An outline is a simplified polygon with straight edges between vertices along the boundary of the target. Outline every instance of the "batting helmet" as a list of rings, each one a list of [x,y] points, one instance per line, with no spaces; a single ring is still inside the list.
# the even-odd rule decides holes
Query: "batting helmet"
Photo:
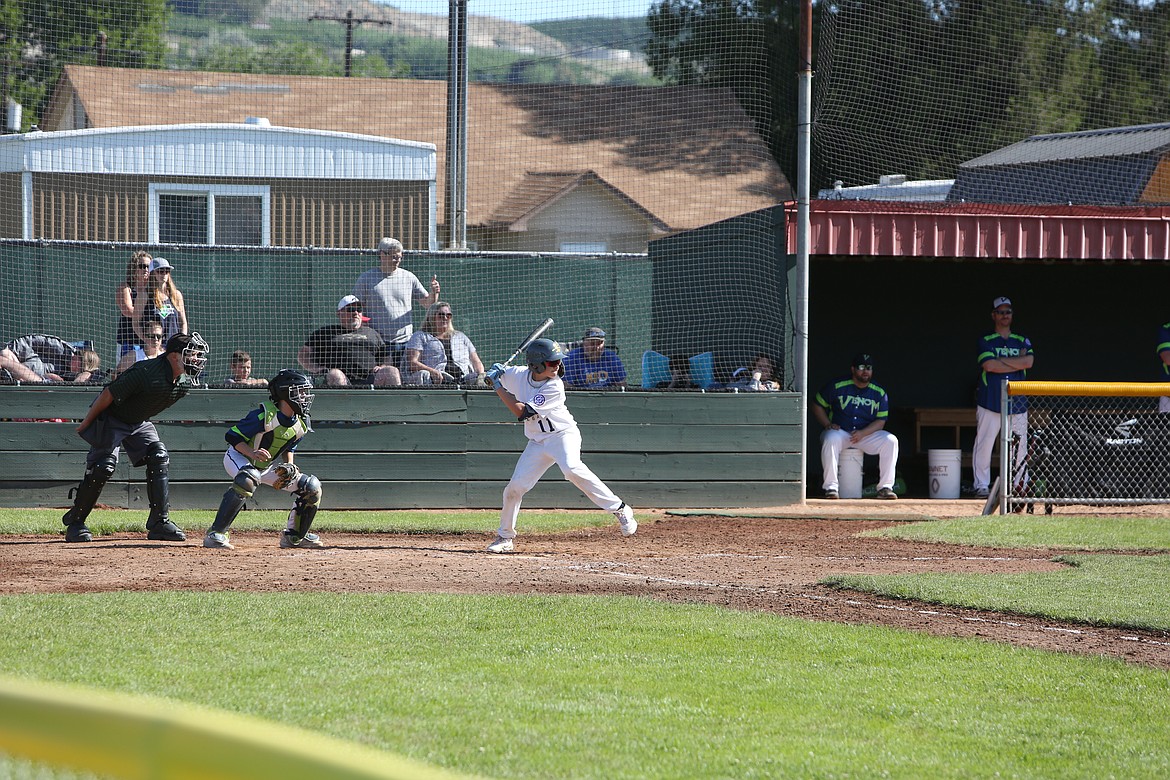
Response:
[[[526,350],[526,359],[530,369],[539,371],[543,369],[546,362],[563,360],[567,355],[560,343],[546,338],[540,338],[533,341]]]
[[[271,399],[276,402],[283,400],[288,402],[298,415],[307,415],[314,397],[312,390],[313,385],[309,377],[302,372],[292,369],[283,369],[269,381],[268,388]]]

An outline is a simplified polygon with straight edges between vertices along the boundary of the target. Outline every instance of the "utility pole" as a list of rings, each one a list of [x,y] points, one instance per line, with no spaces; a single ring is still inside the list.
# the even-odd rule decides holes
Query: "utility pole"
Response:
[[[351,77],[351,66],[353,43],[353,24],[369,23],[389,26],[394,23],[385,20],[369,18],[355,18],[352,9],[347,11],[344,17],[331,16],[320,14],[315,14],[309,17],[309,21],[331,21],[344,23],[346,27],[346,33],[344,57],[344,77]]]

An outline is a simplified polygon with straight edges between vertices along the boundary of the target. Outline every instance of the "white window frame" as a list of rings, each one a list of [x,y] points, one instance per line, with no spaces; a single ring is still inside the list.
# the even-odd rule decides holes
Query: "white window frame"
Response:
[[[207,195],[208,211],[208,231],[205,244],[215,245],[215,199],[217,195],[241,197],[260,197],[262,202],[261,227],[261,246],[270,246],[271,240],[270,186],[264,185],[227,185],[205,184],[149,183],[149,210],[148,242],[155,244],[159,243],[159,195]]]
[[[560,251],[567,253],[596,254],[603,254],[608,252],[608,246],[606,241],[575,241],[573,242],[565,241],[560,243]]]

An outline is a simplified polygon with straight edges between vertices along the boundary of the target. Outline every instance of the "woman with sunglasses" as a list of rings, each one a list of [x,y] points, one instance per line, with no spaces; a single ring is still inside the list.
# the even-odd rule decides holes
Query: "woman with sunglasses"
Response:
[[[132,255],[127,265],[125,279],[116,292],[116,301],[120,314],[116,335],[117,353],[120,358],[129,352],[142,348],[143,340],[134,326],[135,305],[141,294],[146,288],[150,273],[151,255],[144,250],[137,250]]]
[[[189,332],[183,297],[172,277],[173,265],[164,258],[153,258],[150,264],[149,274],[144,295],[140,295],[135,299],[134,324],[139,325],[144,322],[160,322],[163,327],[163,344],[176,334]],[[139,335],[145,340],[145,332],[140,330]]]
[[[156,357],[163,353],[164,347],[164,342],[162,325],[156,321],[140,324],[140,330],[146,334],[142,345],[134,345],[129,351],[122,355],[110,379],[116,377],[136,362]]]
[[[448,302],[438,301],[428,308],[421,330],[413,334],[407,343],[402,360],[401,369],[404,383],[413,385],[442,384],[447,382],[482,383],[484,368],[473,343],[463,332],[455,330],[453,326],[453,310]]]

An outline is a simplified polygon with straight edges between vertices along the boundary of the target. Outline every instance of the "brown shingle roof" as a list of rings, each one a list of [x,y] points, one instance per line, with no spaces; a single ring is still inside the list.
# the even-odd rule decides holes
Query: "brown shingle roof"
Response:
[[[521,182],[503,198],[494,214],[485,221],[489,224],[500,225],[510,225],[533,216],[545,207],[584,183],[591,181],[606,189],[653,225],[660,232],[670,232],[664,223],[638,203],[607,183],[593,171],[560,172],[556,171],[539,172],[529,171]]]
[[[792,199],[792,189],[730,90],[689,87],[643,87],[470,84],[468,100],[468,225],[484,224],[500,210],[505,198],[522,184],[529,172],[590,170],[674,230],[685,230]],[[446,82],[402,79],[365,79],[123,69],[68,65],[48,111],[43,130],[59,129],[64,103],[75,93],[90,127],[241,121],[247,116],[264,116],[274,125],[351,132],[433,143],[438,147],[438,169],[445,172]],[[442,173],[438,179],[440,222],[445,208]]]

